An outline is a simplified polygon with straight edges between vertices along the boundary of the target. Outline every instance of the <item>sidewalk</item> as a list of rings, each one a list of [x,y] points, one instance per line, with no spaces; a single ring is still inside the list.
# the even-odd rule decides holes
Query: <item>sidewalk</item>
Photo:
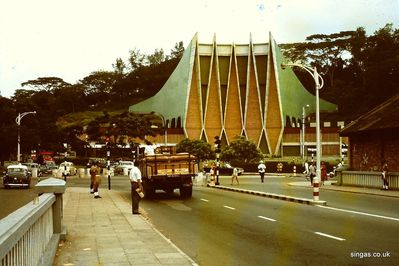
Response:
[[[100,199],[94,199],[86,188],[68,187],[63,198],[64,211],[63,224],[66,228],[67,232],[65,241],[60,243],[53,265],[80,265],[84,266],[131,265],[195,265],[197,264],[157,230],[141,215],[131,215],[131,204],[127,203],[116,191],[108,190],[102,190]]]

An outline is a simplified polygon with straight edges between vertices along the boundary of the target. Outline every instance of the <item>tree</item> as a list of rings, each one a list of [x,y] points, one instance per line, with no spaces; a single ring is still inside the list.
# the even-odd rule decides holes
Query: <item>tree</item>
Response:
[[[191,140],[187,138],[185,138],[177,144],[176,149],[177,152],[187,152],[196,156],[200,161],[203,160],[211,159],[215,158],[215,153],[213,152],[210,144],[202,140]]]
[[[119,74],[124,74],[127,68],[126,65],[121,58],[117,58],[115,63],[113,64],[112,65],[114,69],[115,72]]]
[[[154,53],[150,55],[147,56],[147,60],[150,66],[151,65],[158,65],[165,61],[166,58],[164,52],[162,48],[160,49],[155,49]]]
[[[127,138],[139,138],[144,140],[146,136],[153,136],[162,133],[162,122],[161,118],[153,114],[136,114],[128,112],[124,112],[120,114],[111,115],[107,112],[104,112],[103,115],[96,118],[89,123],[86,129],[89,140],[100,141],[108,140],[109,144],[116,145],[120,139],[127,140],[124,142],[129,142]]]
[[[106,71],[96,71],[87,76],[78,82],[84,86],[84,93],[87,97],[87,102],[89,106],[98,107],[106,104],[110,102],[111,98],[110,94],[115,83],[122,79],[124,75],[116,72]]]
[[[21,87],[28,86],[39,91],[42,90],[48,91],[52,91],[58,89],[60,89],[72,85],[66,82],[62,79],[57,77],[40,77],[35,80],[31,80],[21,83]]]
[[[256,163],[260,161],[263,157],[261,151],[259,150],[254,142],[247,140],[242,136],[235,138],[230,144],[222,149],[221,158],[222,160],[231,162],[234,165],[239,165],[251,163]]]
[[[15,115],[16,111],[14,108],[12,100],[0,96],[0,137],[1,135],[0,142],[0,161],[10,160],[9,156],[12,152],[16,151],[17,141],[16,126],[15,119],[17,115]]]
[[[183,42],[181,41],[177,43],[176,43],[174,47],[175,48],[171,50],[171,59],[178,58],[176,59],[180,59],[181,58],[183,54],[185,49],[184,48]]]
[[[128,62],[129,60],[130,70],[130,71],[134,71],[138,69],[143,66],[144,66],[145,55],[141,53],[139,49],[135,48],[134,49],[129,51],[130,56],[129,57]]]

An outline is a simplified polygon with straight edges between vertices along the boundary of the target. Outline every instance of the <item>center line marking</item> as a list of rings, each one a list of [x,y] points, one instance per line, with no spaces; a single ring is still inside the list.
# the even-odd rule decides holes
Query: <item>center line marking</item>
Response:
[[[229,207],[231,206],[224,205],[224,209],[225,208],[232,210],[236,210],[235,209],[234,207]]]
[[[315,232],[315,234],[330,238],[341,241],[345,241],[347,239],[337,237],[323,233],[319,232]]]
[[[258,216],[258,218],[264,219],[270,221],[274,222],[277,220],[274,219],[262,216]]]
[[[201,198],[200,200],[205,202],[209,202],[209,200]]]
[[[361,212],[348,210],[325,206],[320,205],[316,205],[316,206],[327,209],[334,210],[338,211],[351,213],[356,214],[368,216],[379,218],[386,219],[390,220],[399,221],[399,219],[397,218],[385,216],[373,214]]]

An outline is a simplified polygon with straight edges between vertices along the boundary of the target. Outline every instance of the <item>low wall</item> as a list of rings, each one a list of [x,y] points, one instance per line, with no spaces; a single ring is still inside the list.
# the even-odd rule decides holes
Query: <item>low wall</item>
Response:
[[[336,185],[349,186],[356,186],[374,188],[382,188],[383,182],[381,176],[381,172],[373,172],[351,171],[337,171],[337,181]],[[389,189],[395,190],[399,190],[399,172],[389,172],[387,176],[389,183]]]
[[[38,183],[35,188],[36,192],[40,195],[31,202],[15,211],[4,218],[0,220],[0,255],[1,265],[19,266],[22,265],[52,265],[57,247],[62,234],[62,195],[65,190],[65,181],[51,178],[49,180],[45,180]]]

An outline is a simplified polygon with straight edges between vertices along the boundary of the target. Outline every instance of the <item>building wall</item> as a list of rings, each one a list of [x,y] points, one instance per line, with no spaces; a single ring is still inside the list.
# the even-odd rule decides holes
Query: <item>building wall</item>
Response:
[[[349,137],[350,157],[350,163],[351,169],[358,171],[381,171],[381,163],[384,158],[388,162],[389,171],[395,172],[399,171],[399,161],[398,157],[399,145],[399,139],[398,135],[394,136],[393,133],[387,132],[380,131],[376,132],[369,132],[365,134],[354,134]]]

